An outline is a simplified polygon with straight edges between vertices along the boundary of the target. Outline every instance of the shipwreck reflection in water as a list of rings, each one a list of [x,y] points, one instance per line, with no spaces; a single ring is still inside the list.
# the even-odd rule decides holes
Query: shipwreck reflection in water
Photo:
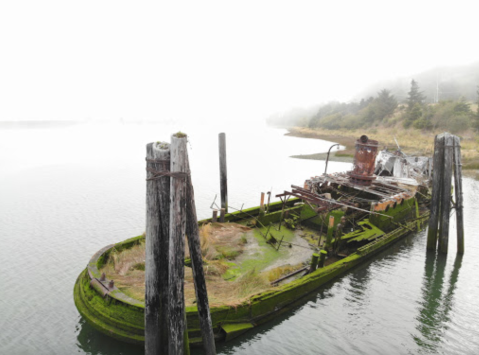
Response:
[[[454,305],[454,294],[462,261],[462,255],[456,255],[455,261],[449,279],[449,283],[445,285],[444,279],[447,260],[447,255],[440,254],[435,252],[427,252],[426,258],[424,278],[423,282],[421,307],[418,317],[416,318],[419,322],[416,328],[421,334],[421,337],[414,336],[414,340],[419,347],[428,352],[437,350],[440,344],[441,340],[450,320],[449,314]]]
[[[77,340],[76,344],[79,353],[82,351],[87,354],[118,355],[140,355],[144,354],[144,347],[141,345],[135,345],[126,343],[119,341],[100,332],[95,329],[80,316],[78,318],[78,323],[76,327],[77,333]]]

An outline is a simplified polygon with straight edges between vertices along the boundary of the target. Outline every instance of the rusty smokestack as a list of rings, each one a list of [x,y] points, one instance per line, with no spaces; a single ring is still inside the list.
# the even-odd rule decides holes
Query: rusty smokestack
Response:
[[[353,183],[360,185],[370,185],[375,178],[374,174],[376,157],[378,150],[378,141],[369,139],[366,135],[362,135],[356,142],[355,149],[356,149],[355,153],[353,170],[349,172],[350,178]]]

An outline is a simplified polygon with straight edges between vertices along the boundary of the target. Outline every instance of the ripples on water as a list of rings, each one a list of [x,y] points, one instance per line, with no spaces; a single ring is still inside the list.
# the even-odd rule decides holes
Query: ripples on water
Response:
[[[144,229],[144,149],[147,142],[168,139],[170,134],[184,128],[158,125],[119,125],[111,126],[82,125],[52,129],[0,129],[0,258],[2,265],[0,276],[0,354],[142,354],[141,348],[118,342],[93,330],[79,315],[74,306],[72,292],[75,280],[93,253],[105,245],[142,233]],[[455,256],[454,219],[451,224],[450,252],[447,259],[425,253],[425,231],[407,238],[347,275],[310,295],[293,311],[244,335],[230,344],[218,346],[221,354],[415,354],[419,353],[474,354],[479,353],[479,289],[478,278],[479,242],[474,238],[479,206],[479,183],[465,178],[466,253],[462,259]],[[324,166],[322,162],[288,159],[288,155],[313,153],[327,150],[329,143],[283,136],[283,131],[263,128],[254,131],[231,127],[226,129],[227,135],[229,188],[231,204],[235,207],[258,205],[259,191],[267,191],[273,186],[273,193],[287,189],[291,183],[301,184],[306,177],[322,173]],[[190,155],[199,217],[204,218],[210,215],[209,206],[218,190],[217,133],[203,127],[191,127]],[[331,163],[329,169],[338,171],[348,169],[348,164]]]

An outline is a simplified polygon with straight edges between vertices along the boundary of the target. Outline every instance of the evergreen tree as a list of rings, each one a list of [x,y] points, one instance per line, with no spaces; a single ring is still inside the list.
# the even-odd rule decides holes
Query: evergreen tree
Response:
[[[397,106],[397,101],[393,95],[391,95],[391,91],[384,89],[378,93],[378,95],[377,99],[376,99],[379,110],[380,117],[379,117],[381,120],[390,115],[393,114]]]
[[[422,92],[419,91],[419,87],[416,81],[413,79],[411,82],[411,88],[409,92],[408,93],[408,97],[407,101],[408,105],[408,110],[411,111],[416,104],[422,105],[424,100],[426,99]]]

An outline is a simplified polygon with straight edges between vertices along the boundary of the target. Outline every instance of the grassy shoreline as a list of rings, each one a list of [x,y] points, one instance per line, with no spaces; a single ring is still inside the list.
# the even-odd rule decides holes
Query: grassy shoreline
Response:
[[[305,138],[321,139],[339,143],[347,148],[339,152],[332,153],[330,157],[330,161],[351,161],[354,154],[354,148],[355,142],[361,135],[365,134],[372,139],[378,140],[380,148],[388,147],[391,151],[397,148],[396,139],[400,146],[403,152],[409,155],[417,155],[432,156],[434,149],[434,138],[437,133],[409,129],[383,128],[379,127],[368,130],[337,130],[315,129],[300,127],[289,127],[286,135]],[[479,169],[479,141],[475,135],[470,132],[464,132],[461,136],[461,146],[462,168],[468,170],[474,170]],[[327,153],[293,156],[293,158],[323,160],[326,158]]]

